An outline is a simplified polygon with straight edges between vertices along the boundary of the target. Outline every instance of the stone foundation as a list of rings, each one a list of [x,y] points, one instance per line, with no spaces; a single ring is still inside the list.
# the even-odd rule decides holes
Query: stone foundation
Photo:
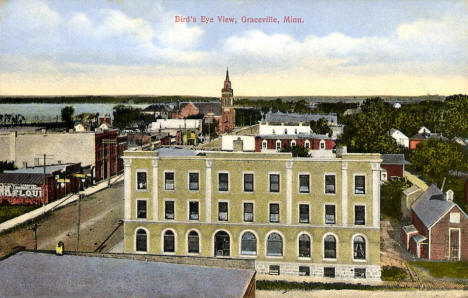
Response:
[[[269,269],[270,265],[276,265],[280,266],[280,275],[292,275],[299,276],[299,266],[310,267],[310,277],[324,278],[324,267],[331,267],[335,268],[335,277],[329,279],[332,280],[336,279],[343,280],[354,280],[377,281],[381,281],[381,267],[378,265],[355,264],[351,265],[340,264],[312,263],[294,263],[272,262],[255,261],[255,268],[259,274],[270,274]],[[365,278],[359,278],[355,277],[355,268],[360,268],[365,269]]]

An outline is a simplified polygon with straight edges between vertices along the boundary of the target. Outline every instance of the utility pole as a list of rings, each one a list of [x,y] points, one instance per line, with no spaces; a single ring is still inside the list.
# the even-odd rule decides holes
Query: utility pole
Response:
[[[36,223],[31,227],[28,229],[31,230],[35,233],[34,234],[35,242],[34,251],[37,252],[37,228],[40,226]]]
[[[81,202],[82,195],[80,192],[78,195],[78,208],[77,225],[77,235],[76,252],[80,251],[79,250],[80,232],[80,225],[81,209],[80,200]]]
[[[43,213],[45,213],[45,206],[47,188],[47,184],[46,165],[46,160],[54,155],[45,154],[45,153],[41,155],[38,155],[43,157],[43,188],[42,199]]]

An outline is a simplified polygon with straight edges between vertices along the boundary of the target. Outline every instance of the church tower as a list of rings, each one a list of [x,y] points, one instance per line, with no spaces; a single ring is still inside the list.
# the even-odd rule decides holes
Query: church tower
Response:
[[[235,111],[233,105],[233,90],[231,87],[231,83],[229,77],[228,69],[226,70],[226,76],[222,90],[221,101],[222,116],[221,121],[219,124],[219,129],[221,133],[232,132],[234,128],[235,120]]]

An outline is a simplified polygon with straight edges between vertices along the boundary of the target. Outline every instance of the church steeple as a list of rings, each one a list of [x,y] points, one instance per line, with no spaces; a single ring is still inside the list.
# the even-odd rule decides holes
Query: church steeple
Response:
[[[229,78],[228,66],[226,72],[226,77],[225,81],[230,81]]]
[[[221,91],[221,99],[222,117],[219,123],[219,131],[222,133],[226,132],[230,132],[234,129],[235,117],[235,111],[233,105],[234,98],[233,91],[229,77],[229,71],[227,67],[226,72],[226,76],[223,87]]]

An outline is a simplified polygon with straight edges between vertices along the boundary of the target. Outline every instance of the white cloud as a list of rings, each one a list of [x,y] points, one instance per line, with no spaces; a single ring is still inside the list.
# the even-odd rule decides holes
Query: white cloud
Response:
[[[199,27],[195,25],[189,26],[185,23],[175,23],[174,16],[179,14],[172,12],[166,12],[162,14],[160,23],[158,27],[157,36],[158,41],[163,45],[170,48],[183,48],[183,49],[195,47],[198,43],[200,39],[204,34],[204,30]]]

